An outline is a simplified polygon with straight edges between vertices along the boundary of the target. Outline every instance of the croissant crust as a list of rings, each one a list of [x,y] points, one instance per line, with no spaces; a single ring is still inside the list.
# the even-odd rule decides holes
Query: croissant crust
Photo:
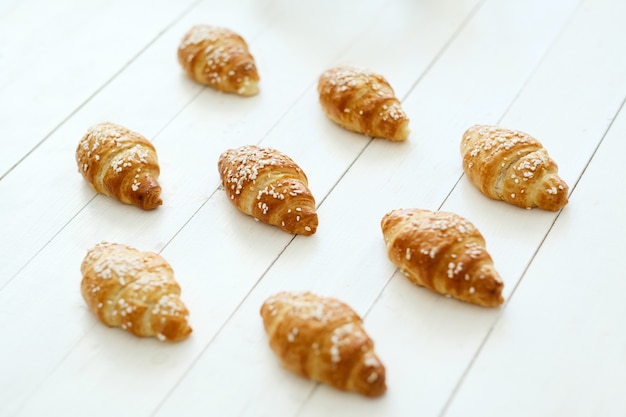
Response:
[[[181,292],[179,284],[175,281],[172,267],[159,255],[152,252],[144,252],[122,244],[102,242],[89,250],[81,265],[81,270],[83,277],[81,284],[81,293],[90,310],[103,323],[111,327],[119,327],[137,336],[144,337],[154,337],[164,341],[174,342],[186,338],[192,330],[188,323],[188,311],[180,297]]]
[[[438,293],[478,305],[490,307],[501,305],[504,299],[501,294],[503,283],[494,267],[492,259],[486,250],[484,238],[471,222],[457,214],[445,212],[435,212],[418,209],[398,209],[387,213],[380,222],[389,258],[405,275],[413,283],[430,289]]]
[[[558,166],[538,140],[527,133],[495,126],[476,125],[471,127],[464,133],[461,145],[461,152],[463,159],[463,168],[469,180],[485,195],[494,200],[501,200],[519,207],[531,209],[535,207],[556,212],[568,203],[568,185],[558,176]]]
[[[185,34],[178,48],[178,60],[184,70],[189,77],[198,82],[212,87],[222,92],[233,93],[244,96],[251,96],[258,93],[258,87],[259,77],[254,58],[249,51],[247,43],[241,36],[230,29],[205,25],[195,25]]]
[[[308,181],[304,172],[290,157],[279,151],[271,148],[249,145],[228,150],[221,154],[218,163],[218,168],[224,189],[231,203],[240,211],[268,224],[277,226],[288,233],[306,235],[312,235],[317,231],[318,221],[314,198],[308,187]]]
[[[319,98],[322,109],[330,119],[346,129],[370,136],[384,138],[394,141],[403,141],[407,139],[410,132],[408,125],[409,121],[388,81],[382,76],[364,69],[348,66],[340,66],[326,71],[320,76],[318,87]]]
[[[156,151],[151,142],[141,135],[122,126],[111,123],[100,123],[91,127],[81,140],[76,150],[76,159],[80,172],[85,180],[98,192],[116,199],[127,204],[131,204],[146,210],[154,209],[162,204],[161,195],[161,188],[158,182],[160,171]]]
[[[286,368],[309,379],[325,383],[341,390],[353,391],[369,397],[381,396],[386,390],[385,369],[374,351],[374,344],[362,327],[362,320],[348,305],[334,298],[322,297],[309,292],[282,292],[267,298],[261,309],[264,326],[269,338],[270,347],[281,360]]]

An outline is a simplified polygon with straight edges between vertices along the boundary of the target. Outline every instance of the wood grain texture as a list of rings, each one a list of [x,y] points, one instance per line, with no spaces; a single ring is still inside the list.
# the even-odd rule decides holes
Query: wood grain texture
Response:
[[[626,311],[620,297],[625,289],[623,281],[613,282],[612,277],[626,266],[619,253],[625,249],[622,243],[604,244],[601,240],[626,227],[619,208],[624,196],[612,197],[596,185],[610,175],[614,187],[626,186],[626,177],[623,172],[614,173],[612,168],[618,163],[622,147],[621,139],[626,131],[626,114],[622,108],[572,195],[580,202],[569,210],[563,211],[525,274],[508,309],[507,314],[500,319],[453,400],[446,415],[459,416],[474,412],[487,412],[492,416],[504,410],[517,417],[540,409],[542,415],[595,415],[619,416],[626,408],[626,403],[620,392],[624,387],[623,376],[626,364],[623,348],[626,344],[626,336],[615,328]],[[515,390],[522,390],[527,395],[521,396],[511,388],[493,382],[505,374],[507,380],[514,381]],[[487,396],[491,398],[488,407],[479,404]],[[576,245],[561,245],[563,241],[580,242]],[[583,360],[590,355],[594,360]],[[558,384],[559,390],[551,389]]]
[[[624,176],[617,168],[626,122],[622,107],[626,94],[625,6],[618,0],[501,1],[497,0],[386,0],[302,3],[283,0],[206,0],[174,2],[61,0],[54,7],[40,0],[0,4],[0,331],[0,416],[71,415],[222,416],[527,415],[624,415],[625,332],[620,325],[624,244],[621,240]],[[269,348],[258,309],[269,295],[286,290],[305,290],[342,299],[360,315],[386,368],[387,393],[376,401],[320,385],[285,370]],[[505,304],[498,309],[482,309],[414,287],[388,261],[379,224],[384,213],[403,206],[457,212],[480,228],[504,285]],[[80,295],[80,264],[87,249],[105,239],[160,253],[175,269],[194,332],[184,343],[166,344],[105,327],[92,316]],[[458,147],[464,130],[476,123],[502,125],[534,134],[546,146],[571,190],[570,202],[561,213],[526,210],[486,198],[464,178]],[[223,150],[250,144],[275,147],[293,158],[306,173],[317,204],[319,228],[314,236],[296,237],[233,210],[220,187],[216,164]],[[87,128],[100,121],[114,121],[144,134],[158,149],[163,206],[148,213],[94,193],[75,170],[74,149]],[[377,141],[339,128],[321,111],[315,86],[322,71],[340,64],[364,66],[388,78],[412,123],[407,142]],[[195,23],[229,27],[247,40],[261,75],[259,95],[244,98],[205,88],[186,77],[175,56],[182,35]]]
[[[12,45],[17,46],[14,57],[0,80],[0,112],[3,116],[0,138],[3,151],[0,155],[0,178],[6,175],[8,171],[96,93],[102,87],[159,36],[159,32],[170,24],[189,7],[192,1],[187,0],[173,4],[162,0],[157,3],[146,1],[128,2],[117,0],[109,3],[99,1],[93,4],[78,4],[73,1],[64,1],[60,9],[54,8],[48,14],[47,7],[28,3],[21,17],[27,23],[16,27],[4,36],[13,40]],[[31,26],[30,21],[33,15],[41,15],[39,24]],[[150,19],[143,18],[147,7],[152,10]],[[26,54],[24,63],[16,57]],[[42,38],[44,42],[32,42]]]

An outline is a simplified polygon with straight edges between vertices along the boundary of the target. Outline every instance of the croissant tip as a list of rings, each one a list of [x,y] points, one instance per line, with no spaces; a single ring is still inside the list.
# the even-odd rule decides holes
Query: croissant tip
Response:
[[[386,383],[385,385],[384,383],[381,387],[373,389],[370,391],[365,392],[361,392],[361,394],[367,396],[365,397],[375,398],[383,396],[386,393],[387,389]]]
[[[357,393],[370,398],[382,397],[387,392],[386,378],[386,371],[384,366],[381,364],[374,368],[366,368],[367,370],[366,376],[364,375],[362,380],[353,388]]]
[[[258,83],[254,82],[252,82],[247,85],[248,86],[242,87],[236,91],[237,94],[244,97],[251,97],[257,95],[260,91],[258,85]]]
[[[497,294],[497,296],[490,296],[480,300],[476,302],[470,301],[471,303],[476,304],[482,307],[493,308],[497,308],[501,306],[504,302],[504,298],[501,294]]]
[[[407,140],[411,132],[409,128],[408,127],[408,119],[398,130],[393,136],[389,138],[390,140],[398,142],[402,142]]]
[[[192,333],[192,329],[188,321],[188,312],[181,301],[182,308],[184,313],[178,316],[172,317],[167,317],[160,331],[156,336],[160,340],[170,342],[176,342],[184,340]]]
[[[182,341],[188,338],[192,332],[193,331],[191,327],[187,325],[184,329],[179,330],[178,333],[171,335],[167,335],[162,337],[158,335],[157,336],[158,339],[163,340],[170,343],[174,343]]]
[[[162,205],[162,203],[163,203],[161,198],[159,198],[148,204],[144,204],[144,205],[143,209],[148,210],[152,210]]]
[[[403,128],[398,132],[394,135],[388,138],[386,138],[393,142],[406,142],[406,141],[411,133],[411,130],[408,128]]]
[[[296,224],[297,227],[293,230],[293,233],[301,235],[308,236],[315,234],[317,230],[318,226],[318,217],[315,211],[309,212],[303,212],[301,216],[301,221]]]
[[[151,210],[155,209],[160,206],[163,202],[160,196],[161,192],[161,186],[154,186],[147,191],[143,196],[141,200],[141,207],[145,210]]]
[[[559,180],[547,183],[542,192],[538,194],[536,203],[539,208],[550,211],[557,211],[564,207],[568,202],[568,187],[560,178]]]

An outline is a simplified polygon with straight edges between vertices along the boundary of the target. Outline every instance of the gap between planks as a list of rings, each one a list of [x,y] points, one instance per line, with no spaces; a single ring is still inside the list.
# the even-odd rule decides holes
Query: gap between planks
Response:
[[[241,307],[248,299],[250,295],[263,279],[269,271],[295,239],[294,235],[271,262],[218,329],[180,377],[158,404],[150,415],[155,416],[171,395],[213,342],[221,333]],[[400,101],[404,102],[444,54],[472,18],[484,4],[487,0],[480,0],[472,9],[424,69],[402,97]],[[321,207],[328,197],[342,180],[373,141],[378,139],[371,137],[354,158],[320,201],[317,207]],[[363,315],[364,320],[382,295],[390,283],[398,268],[395,268]],[[164,246],[161,251],[165,249],[179,233],[201,209],[217,192],[222,187],[218,186],[194,213]],[[308,394],[295,412],[294,417],[299,415],[320,385],[317,381],[311,388]],[[285,112],[260,139],[257,144],[263,141],[291,110],[293,106],[290,106]],[[314,87],[316,82],[312,82],[297,99],[294,104],[300,101],[309,89]],[[342,52],[349,50],[356,42],[355,38]],[[448,194],[439,207],[443,205],[447,199]],[[456,187],[457,181],[452,190]],[[371,26],[376,22],[372,22]]]
[[[510,301],[514,296],[524,277],[543,245],[548,236],[554,227],[563,210],[559,210],[537,247],[530,257],[519,278],[516,282],[509,296],[498,313],[475,352],[444,405],[438,415],[440,417],[444,417],[474,365],[495,328],[498,324],[502,316]],[[522,85],[519,91],[499,119],[497,123],[501,123],[519,97],[524,88],[530,81],[546,57],[553,49],[583,5],[585,1],[581,0],[576,6],[561,29],[526,80]],[[579,183],[591,162],[610,131],[618,116],[626,103],[626,96],[625,96],[587,161],[580,174],[572,186],[568,198],[573,195]],[[438,208],[440,210],[458,185],[465,174],[462,174]]]
[[[120,68],[109,78],[75,108],[55,126],[38,142],[29,150],[14,164],[8,168],[8,170],[0,175],[0,181],[9,174],[22,162],[32,154],[36,150],[51,136],[96,96],[117,78],[121,74],[138,58],[142,55],[166,32],[183,18],[200,3],[205,0],[195,0],[192,4],[167,25],[149,42],[145,45],[127,62]]]

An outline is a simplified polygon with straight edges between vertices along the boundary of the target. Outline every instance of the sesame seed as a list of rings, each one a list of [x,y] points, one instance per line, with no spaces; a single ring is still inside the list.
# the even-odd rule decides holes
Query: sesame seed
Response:
[[[378,375],[377,372],[373,372],[368,376],[367,381],[369,384],[373,383],[378,379]]]

